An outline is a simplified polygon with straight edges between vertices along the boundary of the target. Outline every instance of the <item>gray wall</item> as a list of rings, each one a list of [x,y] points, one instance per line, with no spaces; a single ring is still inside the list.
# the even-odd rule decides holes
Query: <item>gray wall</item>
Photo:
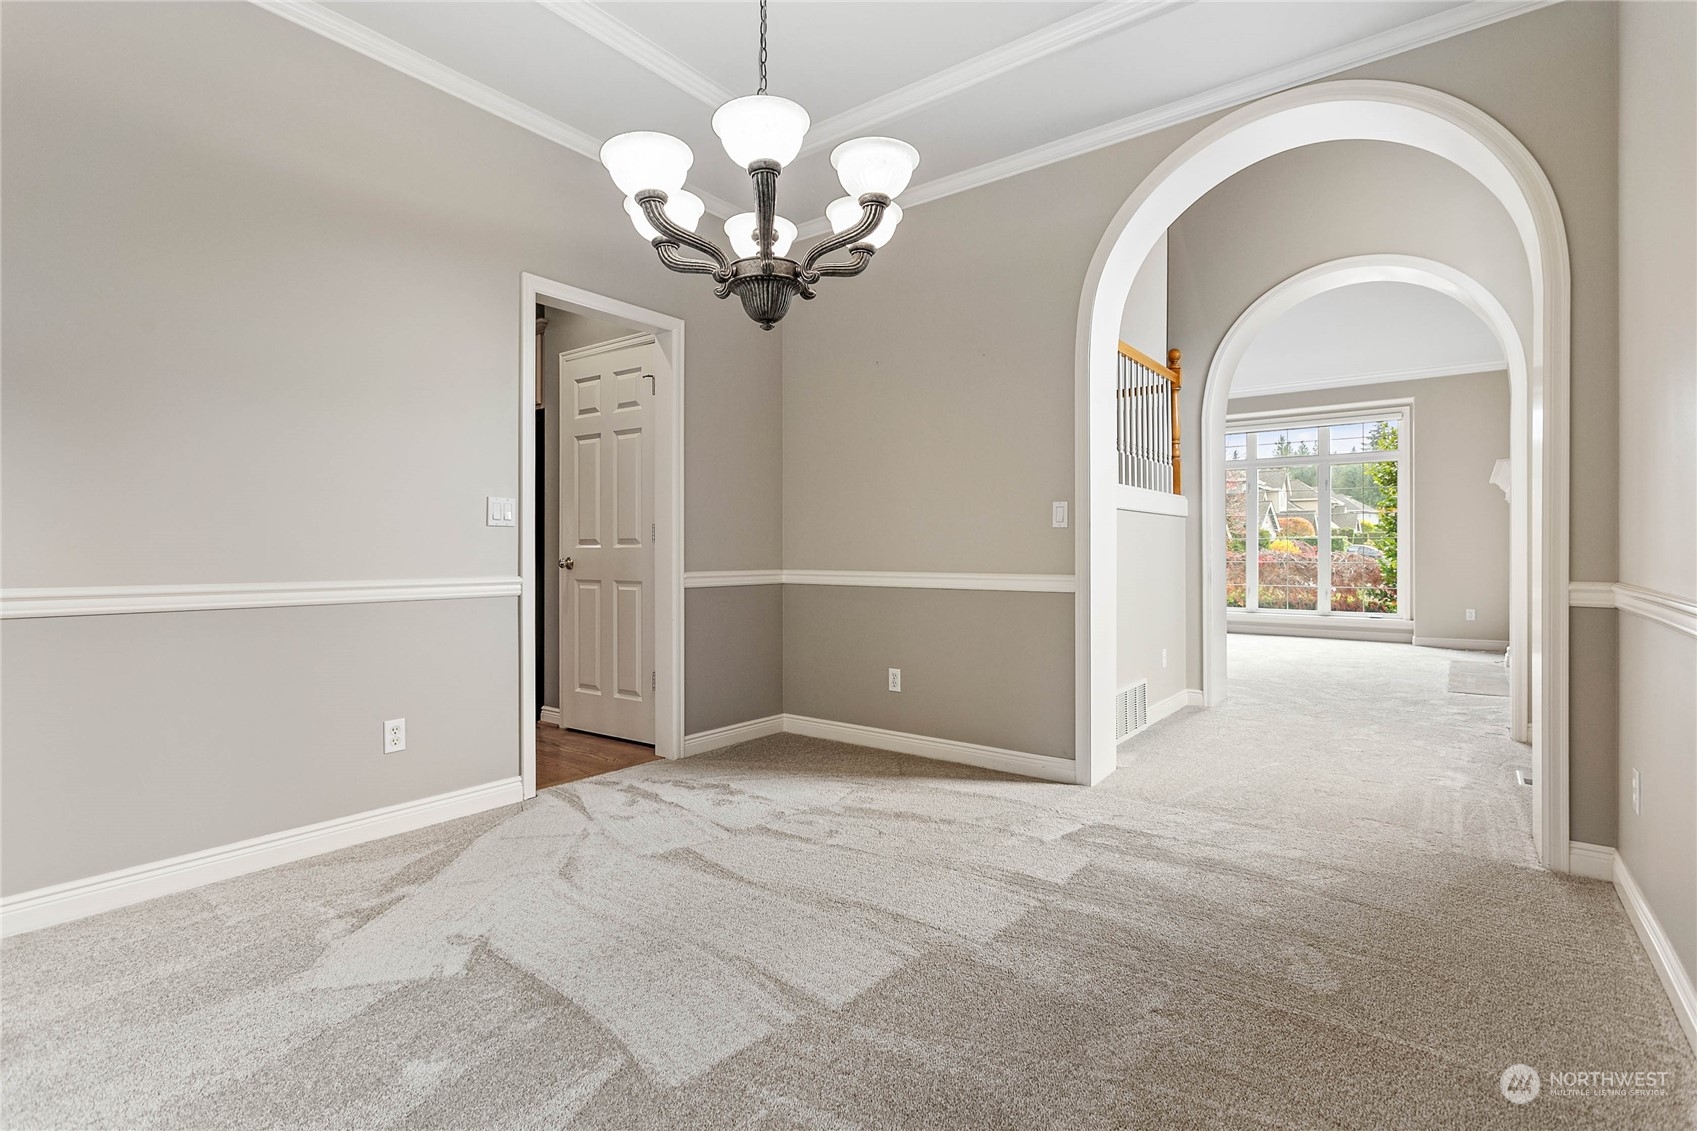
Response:
[[[1619,496],[1620,581],[1697,602],[1697,345],[1697,207],[1697,157],[1692,146],[1697,134],[1697,9],[1690,4],[1623,4],[1620,50],[1620,473]],[[1697,707],[1697,639],[1623,610],[1618,615],[1620,667],[1618,849],[1673,942],[1687,972],[1697,971]],[[1642,776],[1642,813],[1632,812],[1630,781],[1634,769]]]
[[[687,690],[685,731],[691,734],[777,714],[784,710],[783,664],[784,640],[782,587],[772,585],[687,590],[685,634],[689,683]]]
[[[1186,689],[1186,626],[1184,605],[1172,597],[1185,589],[1185,518],[1178,516],[1120,510],[1117,514],[1118,562],[1117,689],[1126,687],[1147,678],[1150,706]]]
[[[1413,403],[1412,483],[1412,606],[1416,638],[1506,641],[1509,635],[1509,506],[1501,490],[1487,481],[1496,459],[1509,455],[1509,387],[1506,373],[1499,372],[1234,399],[1228,404],[1231,413],[1271,412],[1377,400],[1405,400]],[[1466,608],[1476,609],[1476,621],[1465,620]]]
[[[518,494],[519,381],[521,273],[526,270],[688,319],[686,564],[689,569],[777,568],[780,554],[780,345],[699,284],[664,271],[618,213],[619,197],[598,165],[250,5],[6,5],[0,128],[4,279],[3,583],[13,587],[516,575],[517,531],[483,526],[483,496]],[[0,887],[6,894],[517,774],[518,641],[511,599],[7,622],[3,628],[4,866]],[[738,645],[690,649],[690,667],[726,681]],[[769,705],[779,673],[768,663],[734,694]],[[380,754],[382,720],[408,717],[408,752]]]
[[[1075,717],[1069,697],[1073,643],[1070,594],[996,592],[787,585],[783,587],[783,708],[789,713],[1055,757],[1072,757]],[[887,670],[902,669],[902,692],[887,691]]]
[[[912,209],[909,224],[858,285],[835,288],[784,326],[784,561],[787,568],[1068,572],[1072,558],[1071,534],[1047,528],[1047,502],[1072,494],[1074,335],[1085,271],[1109,220],[1130,193],[1203,119]],[[1608,578],[1613,570],[1615,299],[1614,12],[1606,5],[1560,5],[1361,68],[1353,75],[1411,81],[1449,91],[1502,120],[1545,165],[1573,236],[1576,419],[1594,422],[1576,435],[1574,560],[1580,577]],[[1180,250],[1175,232],[1170,258],[1171,343],[1186,352],[1186,458],[1192,468],[1202,379],[1214,344],[1245,305],[1270,285],[1316,261],[1366,251],[1406,251],[1454,261],[1503,293],[1506,306],[1525,317],[1527,285],[1506,215],[1473,185],[1478,211],[1449,219],[1445,231],[1409,231],[1414,219],[1439,213],[1428,191],[1445,173],[1434,171],[1411,190],[1391,156],[1377,179],[1352,178],[1307,214],[1316,227],[1285,241],[1281,215],[1270,214],[1226,251],[1242,276],[1230,302],[1181,333]],[[1032,711],[1070,709],[1071,687],[1056,687],[1054,702],[1018,692]],[[1005,243],[985,237],[999,230],[1018,234],[1019,269],[1007,269]],[[1258,243],[1293,249],[1297,263],[1264,258]],[[937,264],[949,264],[951,286],[937,286]],[[1195,680],[1200,650],[1192,639],[1188,660]],[[1470,189],[1458,172],[1446,178],[1459,194]],[[1190,576],[1200,568],[1193,529]],[[1292,207],[1314,203],[1287,191]]]

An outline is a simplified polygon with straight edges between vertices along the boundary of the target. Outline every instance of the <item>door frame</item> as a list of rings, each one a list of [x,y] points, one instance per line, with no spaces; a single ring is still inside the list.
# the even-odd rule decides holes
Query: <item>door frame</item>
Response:
[[[538,576],[535,568],[537,508],[534,485],[536,476],[535,381],[537,358],[535,310],[538,303],[653,335],[671,367],[671,380],[655,388],[653,501],[655,586],[654,648],[655,668],[655,751],[661,758],[676,759],[682,754],[684,715],[684,626],[683,622],[684,498],[683,396],[685,372],[685,322],[681,319],[526,272],[522,275],[520,356],[518,398],[521,415],[518,514],[521,591],[519,600],[520,766],[524,797],[535,796],[537,689],[535,681]]]

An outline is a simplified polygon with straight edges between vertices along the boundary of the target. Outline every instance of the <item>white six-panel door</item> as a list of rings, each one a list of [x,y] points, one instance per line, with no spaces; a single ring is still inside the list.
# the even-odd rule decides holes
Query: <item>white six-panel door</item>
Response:
[[[652,338],[623,343],[613,350],[573,350],[560,355],[561,450],[560,455],[560,695],[562,726],[647,743],[654,743],[654,605],[652,397],[664,357]]]

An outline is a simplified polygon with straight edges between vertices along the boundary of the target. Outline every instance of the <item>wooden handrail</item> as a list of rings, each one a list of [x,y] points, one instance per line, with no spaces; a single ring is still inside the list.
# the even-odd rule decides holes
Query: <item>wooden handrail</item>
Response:
[[[1124,342],[1119,340],[1118,345],[1119,353],[1172,382],[1176,384],[1180,379],[1180,375],[1176,368],[1170,367],[1159,362]],[[1169,358],[1175,361],[1178,351],[1169,349]]]
[[[1171,375],[1170,387],[1171,403],[1170,415],[1171,431],[1171,455],[1173,471],[1173,494],[1182,494],[1180,439],[1181,426],[1180,417],[1180,392],[1182,385],[1182,357],[1180,349],[1172,348],[1168,351],[1168,371]]]

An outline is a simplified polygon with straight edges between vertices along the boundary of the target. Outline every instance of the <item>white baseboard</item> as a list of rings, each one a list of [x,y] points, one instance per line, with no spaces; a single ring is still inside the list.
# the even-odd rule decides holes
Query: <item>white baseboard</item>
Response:
[[[1074,759],[1045,756],[852,724],[786,714],[782,719],[785,732],[974,766],[1050,781],[1073,783],[1077,779]]]
[[[682,755],[689,756],[784,732],[784,716],[780,714],[686,735],[683,741]]]
[[[1615,848],[1583,842],[1572,841],[1569,846],[1569,871],[1573,874],[1589,878],[1613,882],[1615,876]]]
[[[1501,653],[1506,652],[1510,642],[1503,640],[1496,640],[1461,638],[1446,638],[1426,637],[1415,635],[1412,642],[1416,646],[1442,649],[1461,650],[1471,650]]]
[[[523,801],[523,779],[514,777],[288,830],[190,854],[26,892],[0,900],[0,935],[9,936],[58,924],[312,856]]]
[[[1637,885],[1624,860],[1616,855],[1613,862],[1613,878],[1617,894],[1656,970],[1668,995],[1678,1019],[1693,1049],[1697,1049],[1697,991],[1688,972],[1684,968],[1668,936]]]
[[[562,727],[562,720],[559,708],[544,705],[539,708],[539,722],[556,727]]]
[[[1227,614],[1227,632],[1233,634],[1283,636],[1399,643],[1411,643],[1413,630],[1409,622],[1392,619],[1306,617],[1277,615],[1267,616]]]
[[[1149,707],[1148,712],[1148,725],[1152,725],[1168,717],[1189,706],[1202,706],[1202,691],[1194,689],[1186,689],[1175,693]]]

